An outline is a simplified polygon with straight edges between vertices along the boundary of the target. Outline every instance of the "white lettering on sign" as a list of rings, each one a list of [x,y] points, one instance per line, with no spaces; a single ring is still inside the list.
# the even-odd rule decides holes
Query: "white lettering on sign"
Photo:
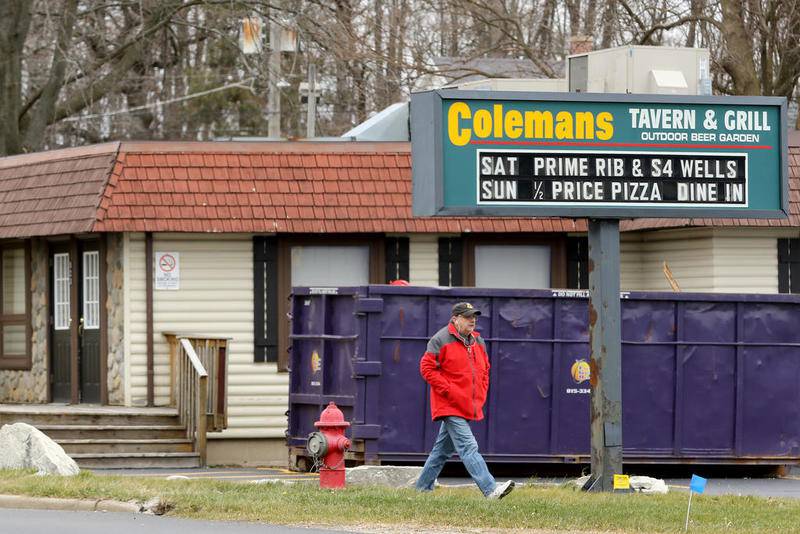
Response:
[[[533,157],[533,169],[535,174],[539,176],[588,176],[588,170],[589,166],[587,158],[579,157]]]
[[[552,290],[550,295],[554,298],[589,298],[590,294],[589,290],[565,290],[562,289],[558,290]],[[620,299],[628,299],[630,296],[630,292],[620,292]]]
[[[155,252],[155,259],[154,288],[157,290],[180,290],[180,264],[179,259],[180,257],[178,252]]]
[[[588,394],[591,392],[590,388],[566,388],[565,392],[568,394]]]
[[[619,204],[665,206],[696,206],[700,204],[718,207],[729,205],[740,207],[748,205],[748,155],[741,153],[714,153],[654,151],[615,153],[605,151],[523,150],[482,150],[478,152],[477,204],[541,205],[604,205]]]
[[[632,128],[674,129],[678,130],[691,129],[695,129],[696,125],[696,115],[695,110],[690,109],[630,108],[631,124]]]
[[[730,110],[725,112],[723,121],[726,130],[772,131],[768,119],[768,113],[765,111]]]
[[[485,175],[509,175],[514,176],[518,174],[518,157],[498,157],[486,156],[481,158],[481,172]]]
[[[312,294],[338,295],[338,288],[334,287],[309,287],[309,293]]]
[[[517,189],[518,185],[516,181],[500,180],[486,180],[481,185],[481,200],[516,200],[518,197]]]

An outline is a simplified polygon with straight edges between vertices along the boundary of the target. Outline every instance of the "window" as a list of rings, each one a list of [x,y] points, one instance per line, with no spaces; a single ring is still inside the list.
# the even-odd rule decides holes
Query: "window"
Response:
[[[778,259],[779,293],[800,293],[800,239],[795,238],[793,239],[778,239]]]
[[[53,289],[54,309],[54,326],[55,330],[67,330],[70,326],[70,285],[71,273],[69,255],[67,252],[53,255],[54,267],[54,285]]]
[[[254,362],[278,362],[278,291],[277,238],[257,236],[253,240],[254,246]]]
[[[0,369],[9,369],[26,370],[31,368],[30,347],[31,328],[30,323],[30,252],[28,244],[16,244],[0,246],[0,274],[2,278],[0,289],[2,296],[0,300],[2,307],[0,311]]]
[[[83,307],[84,329],[98,329],[100,324],[99,317],[99,251],[88,251],[83,253]]]
[[[291,286],[312,286],[335,287],[360,286],[369,284],[370,247],[366,245],[307,245],[291,247]]]
[[[385,256],[386,270],[385,282],[388,283],[397,280],[402,280],[409,281],[409,238],[403,237],[389,237],[385,239],[386,245],[386,254]]]
[[[439,238],[438,243],[439,279],[439,286],[454,287],[463,285],[463,271],[462,267],[463,251],[463,242],[461,238]]]
[[[550,245],[475,245],[475,287],[526,289],[540,289],[550,287],[551,253]]]
[[[588,289],[588,238],[584,237],[567,238],[567,288],[574,289]]]

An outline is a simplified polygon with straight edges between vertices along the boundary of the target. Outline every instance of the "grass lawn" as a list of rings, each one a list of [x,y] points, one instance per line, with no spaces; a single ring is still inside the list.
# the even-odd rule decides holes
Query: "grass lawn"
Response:
[[[260,521],[278,524],[331,526],[362,525],[384,525],[462,529],[539,529],[563,531],[666,532],[683,532],[687,501],[686,492],[663,495],[584,493],[570,487],[521,487],[503,501],[486,501],[475,488],[439,488],[431,494],[421,494],[409,489],[396,490],[378,487],[349,487],[341,491],[321,490],[314,484],[251,484],[204,480],[167,480],[160,478],[100,476],[85,472],[75,477],[39,477],[28,471],[0,471],[0,494],[10,494],[74,498],[98,498],[145,501],[157,495],[174,506],[169,515],[191,518]],[[800,532],[800,501],[788,499],[694,495],[689,532],[781,533]]]

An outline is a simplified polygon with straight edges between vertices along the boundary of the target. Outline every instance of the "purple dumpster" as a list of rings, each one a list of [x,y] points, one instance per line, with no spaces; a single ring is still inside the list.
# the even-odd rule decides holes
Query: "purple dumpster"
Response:
[[[486,461],[529,463],[590,461],[588,292],[576,290],[504,290],[374,285],[342,288],[293,288],[291,369],[287,442],[294,465],[303,469],[306,463],[305,440],[323,408],[332,400],[344,411],[353,445],[348,458],[363,463],[422,462],[430,450],[439,424],[430,420],[429,394],[417,368],[429,337],[447,323],[452,303],[467,299],[483,311],[477,327],[486,341],[491,363],[491,382],[484,420],[472,426]],[[622,294],[622,337],[623,439],[626,463],[787,464],[800,462],[800,297],[785,295],[749,295],[631,292]]]

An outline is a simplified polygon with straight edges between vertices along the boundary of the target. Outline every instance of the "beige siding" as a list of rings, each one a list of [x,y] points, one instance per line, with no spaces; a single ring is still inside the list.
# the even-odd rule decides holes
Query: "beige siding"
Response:
[[[643,286],[642,277],[642,249],[641,236],[637,234],[624,233],[620,235],[620,287],[622,291],[638,290]]]
[[[126,367],[128,371],[129,403],[133,405],[142,405],[146,403],[146,306],[145,283],[145,251],[144,234],[133,234],[129,237],[126,256],[125,275],[126,299],[126,356]],[[166,358],[166,355],[155,354],[156,363]]]
[[[663,273],[663,261],[667,262],[682,291],[752,293],[778,293],[777,238],[787,237],[785,229],[746,229],[719,228],[715,229],[690,229],[622,234],[621,255],[621,277],[623,290],[671,290]]]
[[[222,437],[283,437],[286,426],[285,412],[288,405],[288,374],[277,373],[275,363],[253,363],[253,288],[252,237],[246,235],[157,234],[154,238],[154,252],[176,252],[180,254],[180,289],[175,291],[159,290],[154,292],[154,328],[155,386],[156,404],[167,405],[169,398],[168,348],[161,333],[170,331],[230,337],[229,362],[229,428]],[[133,404],[143,404],[146,399],[146,348],[144,242],[142,234],[134,234],[130,243],[130,329],[131,395]]]
[[[623,290],[664,291],[672,291],[663,271],[663,263],[666,262],[682,291],[713,291],[714,279],[713,236],[710,230],[690,230],[647,232],[623,236],[623,243],[621,247],[622,277],[621,286]]]
[[[778,293],[777,234],[755,230],[739,229],[735,230],[719,229],[714,233],[714,291],[719,292],[748,293]]]
[[[131,350],[132,323],[132,305],[131,274],[134,269],[134,258],[132,258],[132,242],[137,239],[142,240],[141,235],[129,233],[123,233],[123,305],[124,309],[123,320],[123,327],[124,381],[124,403],[127,407],[133,405],[132,373],[131,375],[133,354]],[[144,269],[144,256],[142,250],[141,255],[137,257],[138,262],[135,267],[139,269]]]
[[[438,236],[434,235],[424,235],[416,234],[410,236],[409,245],[409,281],[412,285],[427,286],[437,286],[439,283],[438,260]]]

